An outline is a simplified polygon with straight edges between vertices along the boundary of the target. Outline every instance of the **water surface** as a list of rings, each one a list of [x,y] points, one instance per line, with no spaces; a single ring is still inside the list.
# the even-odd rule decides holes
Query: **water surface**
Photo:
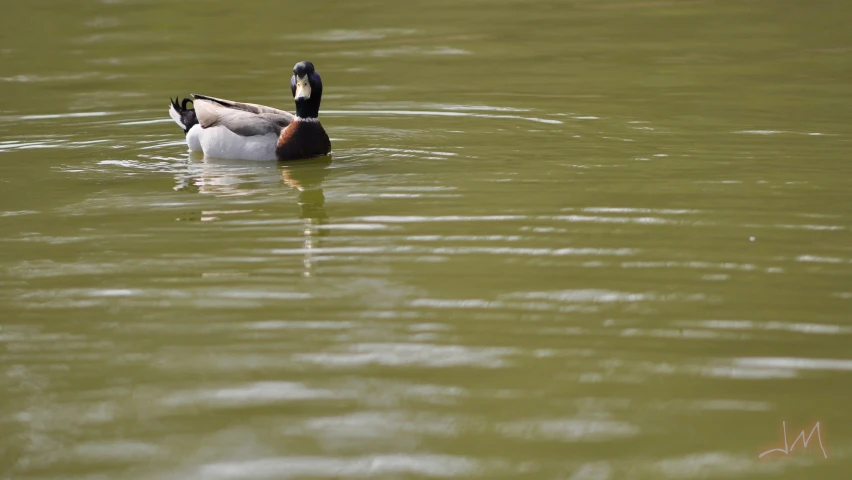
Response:
[[[850,463],[852,252],[849,144],[852,7],[843,2],[435,1],[419,5],[375,0],[358,2],[110,2],[9,4],[0,20],[0,374],[0,477],[14,479],[511,478],[583,480],[693,478],[846,479]],[[168,97],[195,92],[293,109],[287,83],[293,63],[307,58],[316,64],[326,86],[321,117],[335,148],[331,159],[283,164],[214,160],[191,155],[166,112]],[[782,445],[782,421],[790,439],[819,420],[826,459],[817,441],[759,460],[759,453]]]

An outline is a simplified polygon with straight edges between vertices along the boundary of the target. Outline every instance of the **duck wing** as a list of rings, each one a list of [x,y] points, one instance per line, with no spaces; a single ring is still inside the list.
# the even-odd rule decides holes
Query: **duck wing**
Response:
[[[282,129],[291,123],[295,117],[291,113],[266,106],[248,103],[236,102],[203,95],[192,94],[194,106],[198,120],[203,128],[222,126],[239,135],[246,136],[264,135],[270,133],[280,135]]]

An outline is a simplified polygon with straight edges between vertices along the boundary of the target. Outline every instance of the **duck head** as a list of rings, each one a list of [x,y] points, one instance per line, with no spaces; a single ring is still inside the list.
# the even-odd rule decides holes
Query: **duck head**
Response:
[[[305,119],[312,118],[317,118],[322,94],[322,82],[320,76],[316,71],[313,64],[308,61],[298,62],[294,67],[293,72],[290,82],[291,90],[295,100],[296,106],[296,115],[301,118]]]

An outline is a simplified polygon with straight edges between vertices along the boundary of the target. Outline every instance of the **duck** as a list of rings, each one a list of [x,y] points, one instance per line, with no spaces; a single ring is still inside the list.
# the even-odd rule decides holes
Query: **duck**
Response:
[[[250,160],[289,161],[329,155],[331,151],[331,142],[319,119],[319,111],[323,88],[321,77],[311,62],[303,61],[295,64],[289,85],[297,108],[295,114],[268,106],[239,102],[198,94],[191,94],[191,98],[170,99],[169,115],[184,132],[189,151],[203,153],[205,157],[235,160]]]

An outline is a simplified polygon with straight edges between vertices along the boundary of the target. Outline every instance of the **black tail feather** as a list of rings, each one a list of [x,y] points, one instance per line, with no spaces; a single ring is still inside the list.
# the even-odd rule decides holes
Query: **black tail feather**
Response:
[[[194,108],[187,108],[188,103],[192,102],[192,99],[188,98],[183,98],[181,102],[179,96],[174,99],[170,98],[171,106],[179,114],[184,130],[185,135],[194,125],[199,124]]]

